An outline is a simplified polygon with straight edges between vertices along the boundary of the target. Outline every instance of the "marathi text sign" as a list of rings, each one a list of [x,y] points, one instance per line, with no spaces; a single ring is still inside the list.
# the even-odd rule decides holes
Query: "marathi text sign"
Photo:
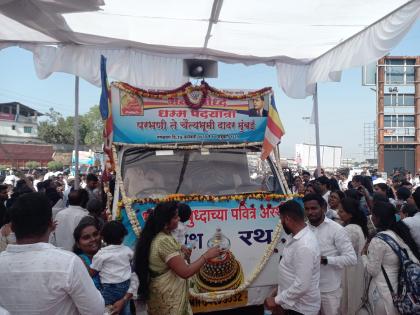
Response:
[[[195,248],[191,257],[192,261],[199,258],[209,247],[209,242],[215,237],[216,229],[220,228],[221,232],[229,241],[231,254],[238,263],[243,274],[243,279],[247,278],[255,269],[265,251],[267,245],[271,243],[276,225],[279,221],[278,208],[280,201],[271,201],[256,199],[248,199],[244,201],[231,200],[221,201],[193,201],[187,202],[192,210],[192,215],[186,224],[187,228],[183,244],[194,244]],[[276,285],[276,279],[271,276],[276,273],[279,259],[278,254],[273,254],[266,266],[252,286]],[[138,204],[134,203],[133,207],[142,228],[148,214],[147,210],[154,207],[154,203]],[[123,222],[129,231],[129,235],[125,238],[125,244],[133,247],[137,239],[123,210]]]
[[[132,94],[113,85],[111,90],[113,125],[113,142],[146,144],[147,143],[212,142],[263,142],[267,119],[270,94],[261,95],[256,99],[226,99],[208,94],[203,105],[200,109],[192,109],[186,103],[183,97],[176,97],[150,98]]]

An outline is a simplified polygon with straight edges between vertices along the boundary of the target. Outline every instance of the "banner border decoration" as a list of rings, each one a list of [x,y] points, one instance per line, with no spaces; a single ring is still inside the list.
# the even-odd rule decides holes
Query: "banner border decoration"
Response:
[[[190,101],[188,95],[195,90],[201,90],[205,96],[206,95],[211,94],[218,97],[233,100],[243,100],[260,96],[272,93],[272,87],[267,87],[254,91],[247,92],[241,95],[230,93],[211,87],[208,83],[203,80],[199,86],[194,86],[190,81],[180,87],[172,90],[158,91],[152,91],[134,87],[124,82],[112,82],[111,85],[128,93],[147,98],[153,98],[157,99],[179,97],[183,97],[189,107],[193,109],[199,109],[204,103],[206,97],[202,97],[199,103],[197,104]]]
[[[272,242],[266,246],[264,253],[251,274],[237,289],[224,291],[203,293],[197,293],[191,287],[189,292],[192,297],[208,302],[217,302],[230,297],[248,288],[258,276],[267,263],[279,241],[283,227],[279,220],[274,230],[273,235]],[[132,207],[132,204],[140,200],[132,199],[126,196],[120,167],[116,165],[116,186],[120,191],[122,198],[118,205],[118,212],[124,207],[128,218],[135,234],[138,238],[141,232],[141,228],[135,212]],[[216,196],[188,195],[169,195],[161,200],[176,200],[184,198],[184,202],[189,198],[208,198],[208,200],[203,199],[203,201],[211,201],[211,197],[215,202],[219,198],[229,198],[229,196]],[[264,200],[264,196],[276,196],[278,200],[283,199],[286,201],[300,196],[288,194],[284,195],[271,194],[255,193],[248,196],[258,197]],[[115,144],[112,144],[112,151],[114,159],[117,162],[117,153]],[[238,195],[238,201],[243,200],[242,198],[247,195]],[[234,194],[231,199],[236,199]],[[117,212],[117,217],[121,214]],[[147,198],[143,201],[150,200]],[[157,201],[161,199],[156,199]]]

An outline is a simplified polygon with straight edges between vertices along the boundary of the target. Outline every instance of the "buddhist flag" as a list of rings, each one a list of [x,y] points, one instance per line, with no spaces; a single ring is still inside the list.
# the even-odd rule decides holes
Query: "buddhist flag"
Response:
[[[112,152],[113,123],[112,118],[111,97],[110,90],[107,77],[106,66],[106,58],[101,54],[100,69],[101,73],[102,89],[100,99],[100,111],[102,118],[104,122],[104,129],[103,133],[104,143],[103,149],[105,154],[105,169],[104,176],[110,171],[114,170],[114,164]]]
[[[271,95],[270,102],[269,111],[267,119],[267,124],[263,143],[261,159],[264,160],[269,156],[275,146],[280,142],[281,138],[285,133],[283,126],[280,119],[275,105],[274,97],[275,96]]]

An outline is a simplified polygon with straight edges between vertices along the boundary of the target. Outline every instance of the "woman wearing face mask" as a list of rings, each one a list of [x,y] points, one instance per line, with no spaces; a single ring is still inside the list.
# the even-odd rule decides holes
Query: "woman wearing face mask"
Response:
[[[369,296],[375,315],[395,315],[399,314],[398,310],[394,307],[390,290],[381,267],[382,265],[390,281],[392,288],[397,289],[398,285],[398,278],[400,263],[399,258],[387,242],[378,237],[374,237],[369,244],[367,242],[362,252],[362,259],[368,273],[373,277],[369,291]],[[402,221],[396,222],[395,209],[390,203],[380,202],[376,202],[372,210],[372,221],[380,234],[384,234],[392,238],[399,246],[407,251],[409,257],[413,262],[418,263],[420,259],[420,254],[407,226]],[[374,291],[378,291],[375,299]]]

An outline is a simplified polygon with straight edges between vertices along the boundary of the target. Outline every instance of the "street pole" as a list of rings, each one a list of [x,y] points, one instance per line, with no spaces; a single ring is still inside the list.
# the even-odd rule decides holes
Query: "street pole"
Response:
[[[80,183],[79,174],[79,77],[75,75],[75,107],[74,128],[74,141],[75,163],[75,174],[74,189],[77,190],[79,189],[79,181]]]
[[[313,96],[313,102],[315,121],[315,125],[316,145],[317,167],[317,175],[321,177],[321,161],[320,146],[319,127],[318,103],[318,96],[317,83],[315,86],[315,92]]]

